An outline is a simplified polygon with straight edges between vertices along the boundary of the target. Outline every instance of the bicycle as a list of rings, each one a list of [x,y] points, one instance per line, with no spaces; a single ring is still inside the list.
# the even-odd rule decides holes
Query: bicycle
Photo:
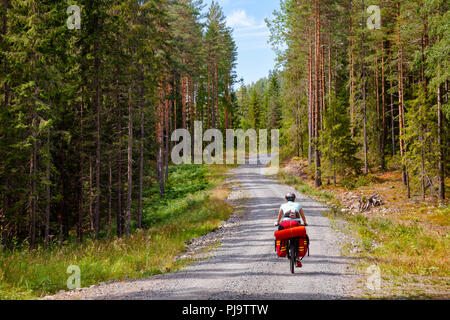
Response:
[[[286,219],[289,223],[282,226],[283,229],[275,233],[275,250],[280,257],[284,257],[284,251],[286,251],[286,255],[290,263],[290,270],[293,275],[295,272],[295,267],[297,263],[297,259],[301,256],[301,260],[308,253],[309,255],[309,239],[306,233],[306,228],[307,224],[301,224],[301,219]],[[278,253],[277,249],[278,245],[282,246],[281,245],[281,241],[286,241],[285,250],[283,246]],[[288,226],[287,228],[284,226]],[[279,239],[277,235],[280,237]]]

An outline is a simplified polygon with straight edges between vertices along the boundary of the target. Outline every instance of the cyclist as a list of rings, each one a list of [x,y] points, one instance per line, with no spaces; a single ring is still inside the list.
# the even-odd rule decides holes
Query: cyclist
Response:
[[[278,226],[279,225],[281,220],[292,219],[292,218],[296,219],[300,219],[300,215],[306,227],[308,225],[304,214],[302,206],[297,202],[295,202],[296,198],[296,195],[292,193],[289,193],[285,195],[286,203],[282,204],[279,211],[278,218],[276,225]]]
[[[280,225],[281,220],[296,219],[300,219],[300,215],[306,227],[308,225],[301,205],[297,202],[295,202],[296,198],[295,194],[289,193],[285,195],[286,203],[282,204],[280,208],[277,221],[276,226],[279,226],[279,230],[283,229]],[[301,261],[297,260],[297,267],[302,267]]]

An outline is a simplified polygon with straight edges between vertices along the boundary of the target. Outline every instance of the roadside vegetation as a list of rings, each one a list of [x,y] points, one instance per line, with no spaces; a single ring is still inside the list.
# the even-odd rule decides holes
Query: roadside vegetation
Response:
[[[61,247],[55,245],[47,249],[40,247],[30,251],[26,243],[11,249],[0,252],[0,299],[32,299],[67,289],[66,281],[70,275],[65,272],[70,264],[80,266],[82,287],[113,280],[137,279],[176,270],[191,261],[174,259],[185,249],[185,242],[215,230],[233,211],[232,207],[225,202],[229,191],[223,182],[228,166],[206,166],[184,165],[171,168],[165,198],[159,198],[159,188],[148,187],[144,194],[144,212],[143,223],[146,229],[137,230],[129,236],[111,239],[106,238],[96,241],[90,239],[81,244],[76,244],[75,239]]]
[[[333,225],[348,235],[349,242],[342,244],[343,254],[359,258],[359,262],[356,267],[363,273],[369,265],[376,265],[380,268],[383,280],[383,291],[376,293],[365,291],[366,295],[377,298],[413,297],[420,298],[448,298],[450,294],[450,259],[448,252],[450,241],[450,209],[447,201],[421,200],[420,193],[408,200],[406,194],[407,190],[402,185],[400,171],[374,172],[366,176],[345,177],[336,184],[323,185],[319,188],[314,188],[314,180],[308,172],[297,175],[281,170],[278,177],[283,182],[293,186],[300,192],[323,202],[332,209],[325,214],[333,220]],[[367,212],[357,212],[349,210],[344,195],[351,192],[363,198],[376,192],[383,197],[383,205],[372,209]],[[302,161],[298,157],[289,161]],[[343,220],[347,223],[338,223]]]
[[[450,75],[447,61],[449,42],[449,1],[384,1],[379,7],[382,27],[371,28],[365,22],[370,16],[366,10],[367,1],[321,1],[287,0],[280,3],[280,8],[266,22],[271,34],[270,41],[278,56],[278,65],[267,76],[251,84],[241,86],[237,94],[238,104],[242,106],[240,126],[244,128],[278,129],[280,138],[280,158],[292,160],[279,175],[281,181],[295,186],[298,191],[324,201],[334,211],[331,215],[345,218],[348,231],[358,239],[349,252],[358,256],[363,263],[379,265],[383,275],[398,283],[386,296],[406,284],[395,296],[450,296],[448,247],[449,241],[449,137],[450,106],[448,84]]]

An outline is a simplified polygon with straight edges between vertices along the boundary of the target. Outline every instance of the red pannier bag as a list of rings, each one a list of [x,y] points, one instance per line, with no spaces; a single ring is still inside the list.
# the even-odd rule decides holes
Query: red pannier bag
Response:
[[[298,227],[296,227],[275,232],[276,243],[277,245],[277,252],[278,256],[283,257],[287,256],[287,240],[292,238],[296,238],[299,242],[297,257],[302,258],[308,253],[309,249],[309,238],[306,233],[306,229],[303,225]]]
[[[287,253],[287,241],[281,240],[276,240],[276,244],[277,254],[279,257],[286,257]]]
[[[306,237],[298,239],[299,243],[298,251],[297,254],[297,258],[303,258],[308,253],[309,249],[309,239],[307,235],[306,236]]]
[[[286,240],[292,238],[305,238],[306,236],[306,228],[303,226],[298,226],[300,227],[296,227],[275,232],[275,236],[276,240]]]
[[[301,226],[300,222],[295,220],[283,220],[280,225],[282,228],[283,229],[290,229],[292,228]]]
[[[286,257],[287,253],[287,241],[285,240],[276,240],[276,245],[277,255],[280,257]],[[285,220],[280,223],[281,228],[284,229],[288,229],[300,226],[300,222],[299,221],[291,220]]]

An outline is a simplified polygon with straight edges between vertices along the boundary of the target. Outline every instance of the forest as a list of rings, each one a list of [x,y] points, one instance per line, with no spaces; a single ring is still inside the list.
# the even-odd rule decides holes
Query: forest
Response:
[[[447,1],[437,0],[379,1],[380,25],[371,29],[366,22],[371,15],[367,1],[282,0],[278,11],[266,23],[271,32],[270,41],[277,54],[277,64],[267,77],[249,85],[239,84],[236,73],[237,48],[221,7],[215,1],[208,9],[201,0],[95,1],[62,1],[3,0],[1,7],[0,58],[0,244],[5,249],[20,244],[33,248],[72,241],[129,235],[136,229],[151,227],[144,213],[145,187],[154,186],[161,200],[167,196],[172,132],[178,128],[190,129],[193,137],[194,121],[203,121],[203,129],[281,129],[282,158],[295,156],[305,158],[316,186],[335,184],[349,176],[366,175],[375,170],[400,169],[407,197],[419,196],[424,200],[446,198],[445,180],[449,170],[448,154],[450,109],[448,100],[450,15]],[[68,5],[81,6],[80,29],[67,27]]]
[[[272,252],[273,223],[270,216],[284,199],[280,191],[291,187],[327,208],[320,216],[304,205],[308,221],[329,221],[330,227],[311,222],[312,239],[332,239],[337,219],[346,219],[350,244],[342,253],[380,267],[384,276],[414,277],[399,282],[428,283],[432,296],[448,298],[449,154],[450,11],[448,1],[440,0],[274,0],[280,7],[265,19],[264,36],[277,55],[275,64],[267,76],[253,83],[243,82],[239,49],[235,40],[254,38],[257,23],[244,39],[231,27],[220,3],[229,11],[231,2],[196,0],[0,0],[0,299],[37,298],[69,289],[68,275],[74,266],[82,271],[82,287],[114,281],[144,279],[180,269],[196,261],[190,246],[197,240],[205,246],[197,248],[203,254],[222,245],[220,236],[239,226],[231,245],[221,247],[230,283],[226,281],[230,296],[244,285],[256,283],[248,274],[234,271],[238,262],[248,271]],[[202,122],[202,130],[253,129],[279,130],[281,170],[276,177],[250,173],[253,167],[241,172],[241,184],[228,179],[230,169],[237,166],[202,163],[175,165],[170,153],[179,142],[171,140],[175,129],[187,129],[194,138],[195,123]],[[334,281],[339,281],[336,265],[323,241],[313,242],[321,261],[314,266],[314,255],[304,265],[312,269],[327,264]],[[254,242],[254,257],[236,254],[235,244],[250,241],[241,235],[254,233],[261,238]],[[375,193],[385,197],[380,206],[362,213],[360,205]],[[316,281],[305,289],[321,283],[328,289],[327,271],[319,277],[297,277],[302,281]],[[247,19],[262,13],[256,10],[249,15],[239,6],[255,4],[243,1],[231,9]],[[235,222],[248,217],[267,224],[255,232],[253,224]],[[292,162],[303,166],[292,174],[285,170]],[[199,293],[199,288],[179,288],[181,292]],[[278,179],[279,185],[268,187],[268,180]],[[409,289],[399,298],[410,297],[415,293]],[[255,203],[263,204],[261,212],[250,206]],[[202,270],[189,285],[207,274]],[[210,293],[210,281],[201,282]],[[262,266],[276,266],[270,260]],[[271,269],[263,277],[277,273]]]
[[[169,173],[170,134],[177,128],[192,130],[194,121],[203,121],[205,130],[209,128],[225,129],[233,126],[235,69],[237,50],[230,28],[226,26],[222,8],[215,2],[208,8],[199,0],[155,0],[143,1],[121,0],[36,1],[32,0],[5,0],[1,2],[0,51],[0,244],[3,249],[21,245],[31,249],[74,241],[81,243],[87,238],[96,239],[128,235],[136,229],[150,227],[143,215],[143,200],[146,186],[156,186],[160,197],[164,199]],[[66,24],[70,4],[80,7],[80,29]]]
[[[271,32],[270,41],[277,53],[277,66],[267,77],[249,85],[242,85],[237,94],[240,126],[247,128],[281,128],[281,158],[298,157],[307,159],[309,170],[316,187],[336,184],[348,177],[362,176],[376,171],[401,170],[406,198],[417,197],[428,202],[446,198],[445,180],[449,171],[448,151],[450,139],[448,127],[450,112],[448,95],[450,75],[450,16],[448,2],[435,0],[393,1],[377,1],[380,11],[380,26],[370,29],[372,11],[367,10],[372,3],[356,0],[331,1],[309,0],[283,0],[279,11],[274,11],[274,18],[265,20]]]

